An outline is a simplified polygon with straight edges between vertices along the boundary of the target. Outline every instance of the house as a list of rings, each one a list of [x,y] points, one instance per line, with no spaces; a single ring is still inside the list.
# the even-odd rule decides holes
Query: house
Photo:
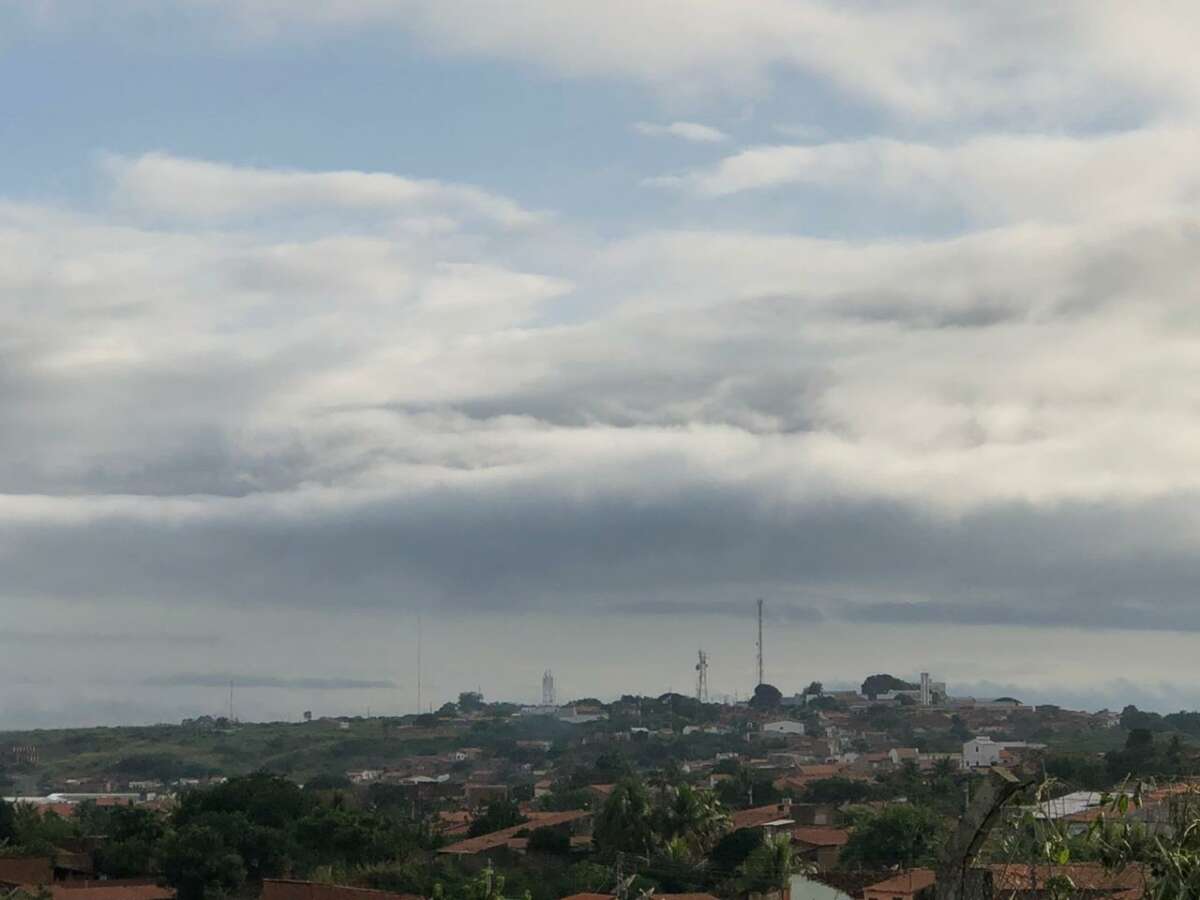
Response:
[[[842,848],[849,840],[849,832],[844,829],[830,827],[794,826],[790,830],[793,846],[798,857],[803,860],[813,864],[818,872],[828,871],[836,867]]]
[[[786,720],[779,720],[763,724],[761,729],[763,733],[770,734],[793,735],[803,736],[805,733],[805,725],[801,722]]]
[[[863,900],[932,900],[936,881],[935,873],[929,869],[918,868],[905,871],[879,882],[866,886],[863,890]]]
[[[51,900],[175,900],[176,894],[175,889],[159,885],[150,879],[114,879],[102,881],[82,881],[57,883],[44,887]]]
[[[10,888],[15,888],[28,885],[46,885],[53,881],[54,873],[52,859],[48,856],[0,856],[0,885]]]
[[[993,890],[997,896],[1015,896],[1027,900],[1033,900],[1053,896],[1046,889],[1047,882],[1053,879],[1068,879],[1074,886],[1073,895],[1095,898],[1108,897],[1130,900],[1141,897],[1147,886],[1148,873],[1136,864],[1117,870],[1110,870],[1098,863],[1077,863],[1064,865],[997,864],[986,867],[990,871]]]
[[[733,812],[731,816],[731,830],[736,831],[749,828],[759,828],[774,829],[794,825],[795,821],[791,817],[791,803],[786,801],[782,803],[762,806]]]
[[[605,784],[593,784],[586,786],[586,790],[595,796],[597,803],[603,804],[607,800],[614,790],[617,785],[610,783]]]
[[[793,875],[790,880],[790,900],[853,900],[853,895],[838,888],[804,875]]]
[[[509,786],[504,784],[467,784],[464,788],[464,794],[465,802],[468,807],[479,807],[495,801],[509,799]]]
[[[1027,751],[1044,749],[1046,745],[1021,741],[996,741],[986,736],[978,736],[963,743],[962,759],[963,769],[985,768],[1000,765],[1005,761],[1005,755]]]
[[[888,750],[888,760],[895,766],[900,766],[907,762],[918,763],[921,754],[917,748],[909,748],[899,747]]]
[[[586,831],[590,823],[591,813],[585,810],[570,810],[557,812],[532,812],[528,814],[528,821],[508,828],[466,839],[440,848],[437,852],[442,855],[453,857],[467,864],[481,865],[494,854],[519,854],[524,852],[526,840],[529,833],[540,828],[553,828],[563,830],[574,836],[581,831]]]

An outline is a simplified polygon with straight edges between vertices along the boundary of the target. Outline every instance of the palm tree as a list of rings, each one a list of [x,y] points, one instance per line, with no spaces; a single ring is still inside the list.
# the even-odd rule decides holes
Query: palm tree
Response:
[[[617,784],[596,819],[592,838],[597,846],[603,852],[626,852],[649,856],[658,842],[654,826],[654,812],[648,791],[640,780],[629,778]]]
[[[791,875],[799,868],[793,854],[790,834],[783,833],[766,838],[761,846],[754,850],[743,864],[741,871],[744,890],[748,892],[759,892],[782,891],[789,887]]]

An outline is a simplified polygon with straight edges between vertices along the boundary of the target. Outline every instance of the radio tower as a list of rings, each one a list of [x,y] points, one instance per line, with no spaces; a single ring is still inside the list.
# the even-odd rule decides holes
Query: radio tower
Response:
[[[763,598],[758,598],[757,603],[757,624],[758,628],[757,649],[757,675],[758,679],[757,684],[765,684],[764,673],[763,644],[763,612],[764,602]]]
[[[542,682],[542,706],[556,706],[556,696],[554,678],[551,670],[545,670]]]
[[[697,676],[697,692],[696,696],[698,701],[707,703],[709,699],[707,674],[709,665],[706,652],[700,648],[698,655],[698,662],[696,666]]]

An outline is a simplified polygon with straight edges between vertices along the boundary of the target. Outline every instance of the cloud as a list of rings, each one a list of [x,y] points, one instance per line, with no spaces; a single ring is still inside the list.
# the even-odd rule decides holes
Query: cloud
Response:
[[[559,76],[620,79],[644,84],[666,95],[696,101],[715,92],[742,96],[765,92],[788,76],[811,78],[898,118],[1003,120],[1061,127],[1062,122],[1091,123],[1128,115],[1149,119],[1197,108],[1199,79],[1192,49],[1200,32],[1200,14],[1183,2],[1131,9],[1121,2],[1059,2],[1026,17],[984,5],[951,5],[931,0],[896,6],[865,2],[835,3],[820,0],[664,0],[651,4],[623,0],[602,4],[581,0],[348,0],[334,4],[298,4],[281,0],[176,0],[170,3],[116,0],[108,4],[27,3],[10,12],[12,33],[72,28],[123,37],[131,23],[177,45],[212,39],[251,51],[264,42],[330,40],[366,33],[407,38],[434,52],[532,65]]]
[[[143,681],[145,686],[160,688],[189,687],[200,687],[223,688],[231,684],[241,688],[268,688],[288,690],[305,690],[336,691],[394,689],[397,685],[391,680],[372,680],[348,678],[263,676],[259,675],[221,675],[205,673],[177,673],[148,678]]]
[[[400,217],[419,217],[434,227],[450,225],[464,216],[507,228],[529,227],[544,221],[545,215],[525,210],[513,201],[473,187],[404,177],[389,173],[348,171],[316,172],[234,166],[149,152],[135,158],[107,155],[103,161],[116,204],[148,215],[194,222],[223,222],[298,214],[364,214]]]
[[[988,134],[945,146],[881,138],[843,142],[752,147],[727,157],[714,166],[682,174],[649,179],[649,185],[682,189],[712,198],[790,187],[829,191],[843,196],[877,196],[901,202],[911,209],[948,208],[986,225],[1016,221],[1095,221],[1099,219],[1129,220],[1192,208],[1200,192],[1200,182],[1189,162],[1200,148],[1200,131],[1189,127],[1163,127],[1088,137]]]
[[[566,280],[503,265],[497,243],[462,239],[498,227],[475,218],[456,235],[394,235],[386,222],[364,225],[335,191],[302,236],[267,221],[218,230],[182,217],[122,224],[101,217],[13,204],[0,209],[0,288],[40,302],[1,313],[0,432],[22,438],[0,465],[5,574],[11,596],[171,604],[377,609],[433,602],[446,609],[672,610],[679,603],[726,608],[731,593],[760,592],[810,620],[996,622],[995,604],[1012,610],[1011,620],[1065,625],[1085,607],[1092,627],[1153,626],[1191,627],[1182,599],[1193,576],[1196,425],[1190,410],[1194,352],[1187,335],[1200,229],[1180,211],[1143,220],[1014,225],[947,239],[837,240],[733,231],[659,231],[591,246],[587,288],[618,302],[570,325],[545,312],[571,296]],[[1111,533],[1131,535],[1101,554],[1096,547]]]
[[[728,140],[729,136],[725,133],[715,128],[694,122],[677,121],[669,124],[659,124],[647,122],[638,122],[634,124],[634,130],[640,134],[652,137],[661,137],[666,136],[679,138],[686,141],[698,143],[718,143]]]

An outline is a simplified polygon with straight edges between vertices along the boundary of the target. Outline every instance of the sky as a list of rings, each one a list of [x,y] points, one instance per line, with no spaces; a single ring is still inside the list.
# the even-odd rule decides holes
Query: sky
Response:
[[[0,0],[0,728],[154,722],[228,709],[247,719],[416,710],[419,632],[423,706],[478,687],[491,699],[537,700],[544,668],[554,670],[562,698],[693,690],[696,650],[708,650],[712,691],[743,698],[754,686],[754,600],[766,598],[766,677],[789,693],[813,680],[852,685],[876,670],[946,679],[952,692],[1099,707],[1198,708],[1200,674],[1200,215],[1200,9],[1194,3],[700,0]]]

